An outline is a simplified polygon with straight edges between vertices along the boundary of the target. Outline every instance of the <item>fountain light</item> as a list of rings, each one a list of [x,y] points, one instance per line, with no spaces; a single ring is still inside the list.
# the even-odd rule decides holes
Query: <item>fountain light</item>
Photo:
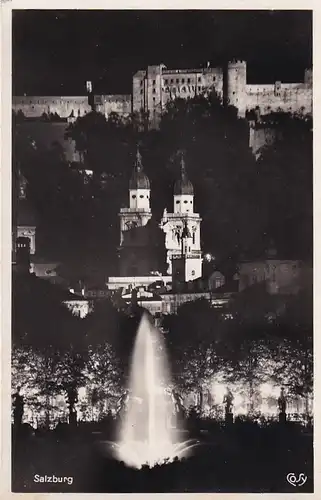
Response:
[[[167,463],[187,456],[197,444],[196,440],[180,441],[180,430],[176,419],[174,402],[166,390],[171,384],[169,367],[164,344],[161,333],[151,324],[146,315],[144,315],[139,326],[132,355],[129,388],[129,397],[127,407],[124,412],[119,431],[119,438],[117,443],[106,443],[113,448],[115,457],[127,465],[138,469],[145,465],[152,467],[158,464]]]

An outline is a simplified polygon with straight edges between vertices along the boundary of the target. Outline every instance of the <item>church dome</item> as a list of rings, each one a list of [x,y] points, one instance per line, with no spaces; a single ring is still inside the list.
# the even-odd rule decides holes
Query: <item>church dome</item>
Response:
[[[141,156],[139,150],[137,150],[136,158],[136,162],[134,170],[130,180],[129,187],[131,190],[142,189],[150,189],[150,182],[147,176],[143,171]]]
[[[181,175],[180,179],[177,180],[174,185],[174,195],[192,195],[194,194],[194,190],[193,185],[189,180],[187,176],[184,159],[183,155],[182,154],[181,161]]]
[[[194,191],[192,183],[190,182],[186,176],[185,177],[176,181],[174,187],[174,195],[193,195]]]

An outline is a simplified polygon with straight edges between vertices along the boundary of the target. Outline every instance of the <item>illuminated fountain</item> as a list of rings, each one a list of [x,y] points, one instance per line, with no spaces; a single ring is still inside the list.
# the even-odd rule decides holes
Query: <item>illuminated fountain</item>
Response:
[[[178,429],[175,412],[175,403],[166,391],[170,385],[170,378],[165,347],[160,333],[149,321],[146,315],[144,315],[138,328],[132,357],[129,384],[129,397],[119,430],[118,443],[111,443],[117,459],[132,467],[139,468],[146,464],[150,466],[173,461],[176,457],[180,459],[188,456],[191,450],[197,445],[197,441],[191,440],[181,442],[180,437],[182,429]]]

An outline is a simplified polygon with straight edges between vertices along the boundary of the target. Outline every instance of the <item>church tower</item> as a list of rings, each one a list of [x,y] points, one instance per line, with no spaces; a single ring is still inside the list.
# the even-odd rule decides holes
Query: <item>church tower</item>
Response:
[[[148,248],[150,245],[150,233],[148,224],[152,216],[150,205],[150,182],[143,170],[142,159],[139,149],[137,147],[136,159],[132,175],[129,184],[129,208],[121,208],[119,215],[120,219],[120,241],[119,254],[120,276],[144,276],[150,273],[153,267],[148,254]]]
[[[183,281],[189,281],[194,280],[202,276],[202,264],[200,238],[200,229],[201,219],[199,214],[194,212],[194,189],[192,184],[188,178],[186,170],[184,154],[181,152],[180,165],[180,178],[175,182],[174,189],[174,201],[173,213],[164,212],[161,223],[161,227],[165,233],[165,242],[167,253],[168,274],[179,273]]]
[[[22,238],[27,239],[27,245],[30,250],[30,254],[33,255],[36,253],[36,218],[35,213],[27,197],[27,181],[19,169],[18,176],[18,190],[17,197],[14,201],[16,205],[13,210],[14,214],[14,228],[16,241],[17,240]]]

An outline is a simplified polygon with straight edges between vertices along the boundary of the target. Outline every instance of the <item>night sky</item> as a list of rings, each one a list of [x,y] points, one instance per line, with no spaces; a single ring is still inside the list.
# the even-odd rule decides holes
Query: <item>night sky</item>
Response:
[[[13,94],[19,95],[85,95],[85,80],[93,80],[95,93],[131,93],[131,82],[132,74],[150,64],[164,63],[168,68],[195,68],[205,66],[208,60],[213,67],[231,58],[245,58],[248,62],[248,83],[272,83],[276,80],[287,82],[303,81],[304,68],[311,66],[312,54],[312,11],[141,11],[137,10],[109,11],[84,11],[70,10],[60,11],[22,10],[13,12]]]

